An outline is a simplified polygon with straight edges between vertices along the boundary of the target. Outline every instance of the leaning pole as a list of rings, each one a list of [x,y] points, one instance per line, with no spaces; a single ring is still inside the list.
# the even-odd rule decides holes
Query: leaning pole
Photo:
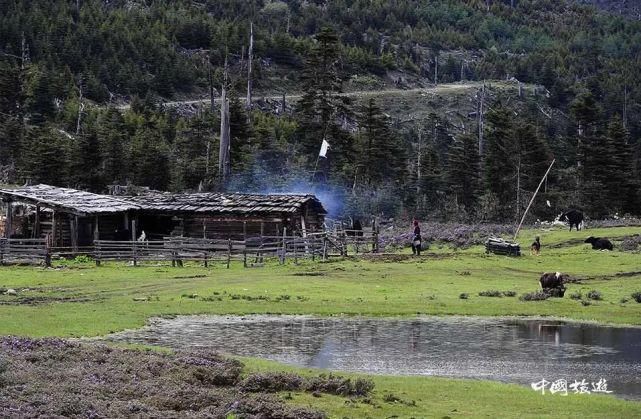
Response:
[[[515,241],[518,234],[526,216],[531,206],[541,187],[543,183],[547,177],[551,169],[555,162],[554,158],[550,165],[545,174],[541,180],[536,190],[527,207],[517,228],[513,238],[513,241]]]

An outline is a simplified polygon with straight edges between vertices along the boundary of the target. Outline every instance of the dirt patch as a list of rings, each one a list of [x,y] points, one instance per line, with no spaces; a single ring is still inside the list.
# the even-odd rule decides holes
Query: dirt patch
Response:
[[[589,276],[581,279],[590,280],[613,280],[641,276],[641,271],[631,271],[627,272],[621,272],[610,275],[605,275]]]
[[[244,366],[241,362],[204,351],[181,351],[170,354],[139,350],[119,349],[100,344],[86,344],[57,339],[32,339],[3,336],[0,340],[0,380],[3,396],[0,400],[0,410],[8,417],[150,417],[185,417],[294,418],[312,419],[326,417],[323,413],[309,409],[287,406],[278,397],[267,394],[294,383],[297,390],[349,395],[366,395],[373,389],[370,382],[353,382],[336,376],[307,378],[291,374],[251,374],[244,379],[241,375]]]
[[[11,299],[0,300],[0,305],[38,305],[54,303],[73,303],[96,302],[102,299],[83,296],[78,296],[74,297],[70,296],[19,296]]]
[[[291,274],[294,276],[309,276],[313,277],[322,276],[326,276],[326,273],[324,272],[298,272]]]
[[[382,253],[380,254],[365,254],[359,255],[359,258],[373,262],[392,263],[407,261],[423,261],[431,259],[444,259],[456,256],[452,254],[428,253],[422,252],[420,256],[416,256],[409,254]]]
[[[174,276],[173,279],[192,279],[201,278],[205,278],[208,276],[204,274],[197,274],[199,275],[181,276]]]

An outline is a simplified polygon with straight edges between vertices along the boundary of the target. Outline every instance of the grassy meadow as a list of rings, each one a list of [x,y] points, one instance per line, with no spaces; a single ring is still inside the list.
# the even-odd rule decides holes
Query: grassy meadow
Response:
[[[301,261],[298,265],[289,260],[284,267],[271,260],[260,268],[245,268],[237,261],[227,270],[222,263],[205,268],[191,263],[180,269],[158,263],[135,267],[120,263],[108,263],[96,268],[91,262],[57,261],[54,268],[0,267],[0,287],[16,290],[15,295],[0,295],[0,334],[34,337],[89,337],[141,326],[152,316],[191,314],[293,314],[387,316],[449,315],[498,316],[546,316],[619,325],[641,325],[641,304],[630,297],[633,292],[641,292],[641,255],[637,252],[601,252],[592,250],[582,239],[590,235],[608,237],[616,243],[625,236],[641,233],[641,227],[617,227],[574,232],[563,230],[524,230],[520,236],[524,256],[516,258],[486,254],[481,246],[458,250],[436,243],[419,258],[412,257],[407,249],[375,259],[353,258],[323,262]],[[641,416],[641,403],[624,401],[609,397],[594,396],[544,397],[524,387],[474,380],[454,380],[441,378],[370,376],[377,386],[371,399],[346,402],[344,398],[327,395],[318,398],[308,393],[282,394],[292,403],[324,410],[334,417],[430,417],[478,416],[511,417],[517,412],[526,417],[555,416],[570,417]],[[581,282],[569,284],[565,297],[538,301],[521,301],[518,296],[538,289],[538,277],[547,270],[568,273]],[[308,375],[311,371],[254,359],[242,359],[249,371],[289,370]],[[526,248],[536,234],[542,237],[543,248],[540,256],[530,255]],[[515,297],[481,297],[479,291],[515,291]],[[590,290],[600,291],[602,300],[590,300],[586,296]],[[581,299],[569,298],[574,293],[581,293]]]

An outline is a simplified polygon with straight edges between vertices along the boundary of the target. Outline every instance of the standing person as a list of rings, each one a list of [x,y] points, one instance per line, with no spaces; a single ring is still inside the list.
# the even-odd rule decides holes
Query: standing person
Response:
[[[412,250],[414,255],[420,256],[421,247],[422,243],[421,233],[419,224],[417,220],[413,221],[414,230],[413,228],[412,246]]]

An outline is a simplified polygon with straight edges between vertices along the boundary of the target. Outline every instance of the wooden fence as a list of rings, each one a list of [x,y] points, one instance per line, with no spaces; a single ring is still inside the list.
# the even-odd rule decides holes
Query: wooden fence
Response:
[[[0,265],[21,263],[30,264],[44,264],[49,267],[51,263],[51,253],[46,239],[12,239],[0,238]]]
[[[92,256],[97,266],[106,261],[125,261],[137,266],[140,262],[170,262],[174,266],[181,266],[186,261],[200,262],[207,266],[211,263],[222,261],[228,268],[232,260],[242,261],[244,266],[259,266],[264,263],[264,258],[277,258],[282,265],[288,258],[296,261],[307,258],[324,260],[331,257],[346,256],[352,252],[357,253],[376,252],[378,248],[378,235],[360,232],[356,234],[341,232],[340,234],[320,233],[309,234],[304,237],[296,236],[265,236],[251,237],[244,240],[218,239],[205,239],[181,237],[166,237],[161,240],[143,241],[119,241],[101,240],[95,241],[93,246],[73,248],[52,247],[47,239],[0,239],[0,264],[13,263],[43,263],[49,267],[53,258],[67,258],[83,255]]]

